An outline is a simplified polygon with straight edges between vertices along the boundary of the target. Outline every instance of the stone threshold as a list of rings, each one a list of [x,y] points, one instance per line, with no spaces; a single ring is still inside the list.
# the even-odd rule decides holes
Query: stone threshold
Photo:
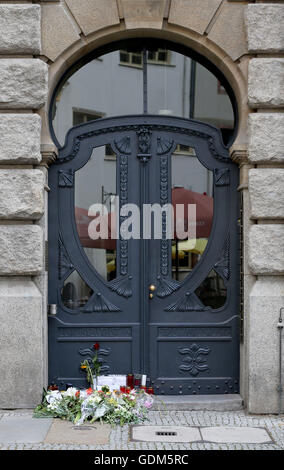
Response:
[[[243,400],[240,394],[221,394],[217,395],[190,395],[176,396],[170,395],[166,396],[156,396],[153,406],[150,410],[163,410],[164,406],[167,411],[175,410],[176,411],[190,411],[194,410],[199,411],[238,411],[244,408]]]

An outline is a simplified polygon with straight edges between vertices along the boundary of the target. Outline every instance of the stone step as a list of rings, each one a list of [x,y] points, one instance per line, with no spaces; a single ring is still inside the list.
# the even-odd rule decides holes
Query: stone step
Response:
[[[243,400],[240,394],[221,394],[217,395],[203,395],[163,396],[155,396],[155,401],[151,410],[161,410],[165,409],[169,411],[173,410],[178,411],[189,411],[193,410],[204,411],[237,411],[243,409]]]

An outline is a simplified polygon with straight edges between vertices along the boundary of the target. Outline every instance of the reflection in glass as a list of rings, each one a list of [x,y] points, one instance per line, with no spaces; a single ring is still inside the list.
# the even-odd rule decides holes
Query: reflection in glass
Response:
[[[210,236],[213,219],[213,183],[212,172],[203,166],[198,159],[193,148],[189,147],[184,144],[178,144],[171,158],[172,166],[172,203],[174,207],[175,219],[175,227],[180,223],[185,232],[194,229],[194,233],[181,240],[179,234],[176,228],[174,238],[172,241],[172,277],[181,282],[194,268],[199,261],[205,250]],[[196,206],[196,220],[192,217],[188,218],[188,212],[187,208],[188,204]],[[183,205],[182,218],[177,212],[177,205]]]
[[[234,125],[234,115],[230,100],[225,90],[215,76],[204,67],[186,56],[164,47],[162,42],[148,49],[146,53],[147,85],[143,87],[143,57],[142,46],[136,47],[132,40],[127,48],[108,53],[89,62],[69,77],[58,91],[53,107],[53,114],[52,119],[54,132],[60,144],[63,145],[67,131],[75,125],[104,117],[137,114],[142,114],[144,110],[143,101],[143,91],[147,93],[145,97],[147,104],[146,108],[149,114],[164,115],[170,115],[194,119],[209,123],[221,129],[225,140],[228,141]]]
[[[204,67],[200,64],[197,63],[193,68],[194,96],[193,98],[194,104],[191,117],[194,119],[211,124],[220,129],[222,133],[224,143],[227,145],[233,133],[234,119],[231,102],[225,89],[217,79]]]
[[[72,310],[82,307],[86,304],[93,293],[92,289],[88,286],[75,269],[70,275],[64,282],[64,285],[61,292],[61,296],[64,306]]]
[[[223,280],[220,275],[213,270],[211,270],[207,277],[201,284],[195,292],[195,293],[205,306],[208,306],[214,309],[221,308],[226,303],[227,291],[226,287]]]
[[[91,156],[86,165],[76,172],[75,179],[75,216],[78,233],[81,244],[90,262],[97,272],[102,276],[104,280],[109,281],[116,277],[116,239],[111,239],[111,223],[115,224],[115,206],[116,184],[116,159],[113,153],[110,145],[94,148]],[[108,239],[91,239],[89,233],[90,225],[96,216],[89,215],[89,208],[97,203],[105,205],[108,211],[104,221],[107,227],[108,234]]]

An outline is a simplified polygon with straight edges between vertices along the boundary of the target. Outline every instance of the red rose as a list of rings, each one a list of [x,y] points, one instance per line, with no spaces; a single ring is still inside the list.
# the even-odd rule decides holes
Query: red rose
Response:
[[[75,397],[78,397],[76,398],[80,397],[80,391],[78,391],[75,393]]]
[[[100,346],[98,342],[96,342],[93,347],[94,347],[95,350],[99,350]]]
[[[93,393],[93,389],[91,388],[89,388],[86,390],[87,394],[88,395],[89,395]]]

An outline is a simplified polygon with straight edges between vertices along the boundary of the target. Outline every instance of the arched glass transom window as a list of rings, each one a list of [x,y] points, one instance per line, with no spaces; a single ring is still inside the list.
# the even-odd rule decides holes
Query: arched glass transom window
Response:
[[[225,146],[232,141],[236,118],[234,110],[234,101],[230,87],[218,70],[201,60],[194,52],[169,42],[153,39],[143,40],[131,39],[97,51],[79,62],[61,81],[55,92],[51,112],[51,131],[58,146],[63,146],[66,134],[73,126],[104,117],[139,114],[167,115],[193,119],[212,124],[221,130]]]

